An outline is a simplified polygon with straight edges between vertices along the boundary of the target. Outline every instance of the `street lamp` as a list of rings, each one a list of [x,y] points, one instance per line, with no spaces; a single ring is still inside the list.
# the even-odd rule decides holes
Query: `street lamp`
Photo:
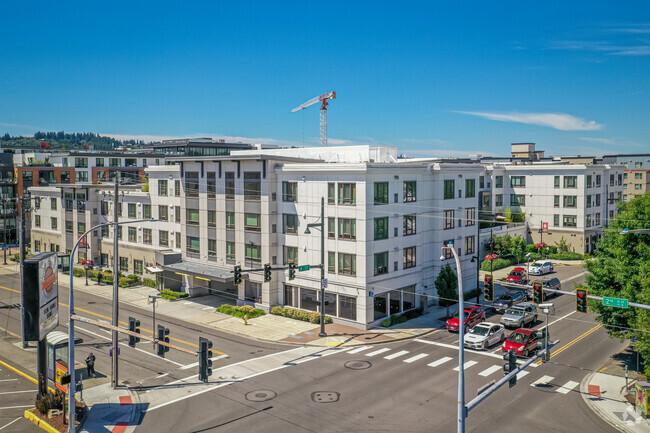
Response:
[[[321,315],[320,322],[320,328],[319,337],[327,337],[325,330],[325,296],[324,277],[325,279],[324,268],[325,261],[324,254],[324,197],[321,197],[321,208],[320,223],[309,223],[304,233],[309,234],[312,232],[308,229],[311,227],[315,228],[321,231],[321,247],[320,276],[320,311]]]
[[[552,310],[554,315],[554,303],[546,303],[538,305],[546,315],[545,338],[544,349],[545,347],[544,361],[548,361],[550,359],[550,355],[548,345],[549,328],[548,319],[549,314]]]
[[[526,277],[528,280],[529,276],[529,263],[531,255],[531,253],[527,253],[525,257],[526,257],[527,265],[527,273]]]
[[[462,276],[460,261],[452,242],[447,245],[442,247],[443,253],[440,257],[441,261],[445,260],[444,251],[446,248],[452,252],[456,264],[458,277],[459,315],[459,325],[458,329],[459,335],[459,347],[458,388],[457,429],[458,433],[464,433],[465,429],[465,420],[466,416],[465,399],[464,374],[464,332],[465,328],[464,317],[464,302]]]
[[[472,256],[471,261],[472,263],[476,262],[477,274],[476,281],[477,287],[476,300],[476,304],[480,306],[479,292],[480,294],[480,261],[479,256]]]

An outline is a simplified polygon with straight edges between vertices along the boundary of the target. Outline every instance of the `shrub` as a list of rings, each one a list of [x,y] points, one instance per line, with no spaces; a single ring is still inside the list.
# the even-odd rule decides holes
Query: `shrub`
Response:
[[[160,292],[160,296],[164,298],[170,300],[176,300],[176,299],[188,297],[190,295],[186,292],[184,292],[174,291],[170,289],[165,289],[161,291]]]
[[[142,284],[148,287],[154,288],[156,287],[156,283],[154,279],[146,278],[142,278]]]
[[[304,310],[300,310],[291,308],[285,308],[280,306],[276,306],[271,308],[271,314],[278,315],[289,318],[308,322],[317,324],[320,323],[320,313],[314,312],[309,312]],[[326,315],[325,319],[325,323],[332,323],[332,318]]]
[[[35,403],[35,407],[41,414],[46,415],[50,409],[63,409],[63,405],[65,400],[65,394],[61,391],[57,389],[56,393],[51,393],[49,392],[42,396],[37,396]]]
[[[517,262],[516,258],[512,257],[510,258],[501,258],[492,261],[492,270],[496,270],[500,269],[516,264]],[[484,261],[481,265],[481,270],[486,271],[490,271],[491,268],[490,261]]]
[[[572,252],[561,252],[563,253],[551,254],[550,258],[558,260],[581,260],[585,257],[583,255],[578,253]]]
[[[132,274],[130,275],[128,275],[127,278],[132,280],[140,282],[140,277],[138,275]]]
[[[387,328],[391,326],[392,322],[391,318],[390,317],[388,318],[383,320],[382,322],[382,326]]]
[[[398,315],[394,315],[382,321],[382,326],[387,327],[388,327],[402,323],[403,323],[410,319],[408,319],[405,314],[402,314]]]
[[[73,275],[76,277],[84,277],[85,275],[85,270],[77,268],[73,268]]]
[[[255,308],[249,305],[238,306],[228,305],[230,304],[225,304],[217,308],[217,311],[222,313],[231,315],[236,317],[243,318],[245,315],[249,318],[253,318],[262,316],[266,314],[264,310]]]

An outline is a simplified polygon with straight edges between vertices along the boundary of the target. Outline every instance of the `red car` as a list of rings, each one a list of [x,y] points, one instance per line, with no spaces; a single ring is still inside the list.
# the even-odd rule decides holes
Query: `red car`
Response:
[[[537,330],[533,329],[519,328],[511,334],[504,342],[502,346],[502,351],[505,353],[515,348],[517,356],[527,357],[531,352],[535,352],[537,349]]]
[[[507,277],[506,281],[508,282],[520,284],[525,284],[528,280],[528,279],[525,268],[521,267],[515,267],[510,273]]]
[[[486,320],[486,314],[484,310],[479,306],[475,306],[471,307],[464,307],[464,317],[465,331],[477,324]],[[456,311],[452,317],[446,321],[446,326],[447,330],[452,331],[459,332],[459,311]]]

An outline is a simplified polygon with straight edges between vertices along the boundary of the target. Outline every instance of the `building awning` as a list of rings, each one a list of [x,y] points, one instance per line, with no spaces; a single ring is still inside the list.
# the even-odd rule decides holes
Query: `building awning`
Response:
[[[164,269],[162,267],[154,266],[148,266],[150,267],[146,267],[146,270],[151,273],[160,273],[164,272]]]
[[[233,277],[233,268],[226,268],[214,265],[201,263],[185,262],[179,262],[177,263],[161,266],[165,271],[169,271],[184,276],[190,276],[205,280],[211,280],[221,282],[225,282],[232,281]]]

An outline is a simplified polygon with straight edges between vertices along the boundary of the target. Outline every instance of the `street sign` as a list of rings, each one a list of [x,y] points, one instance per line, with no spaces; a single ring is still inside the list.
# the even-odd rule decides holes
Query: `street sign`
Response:
[[[370,291],[369,293],[369,297],[374,297],[375,294],[374,291]]]
[[[610,297],[603,297],[603,298],[602,302],[604,306],[608,306],[620,308],[628,308],[628,300],[626,299],[622,299]]]
[[[544,231],[548,231],[548,227],[549,223],[547,222],[542,222],[542,230]]]
[[[328,282],[328,281],[326,278],[322,280],[322,287],[323,289],[327,288]]]
[[[310,265],[303,265],[298,267],[298,271],[306,271],[310,270]]]

